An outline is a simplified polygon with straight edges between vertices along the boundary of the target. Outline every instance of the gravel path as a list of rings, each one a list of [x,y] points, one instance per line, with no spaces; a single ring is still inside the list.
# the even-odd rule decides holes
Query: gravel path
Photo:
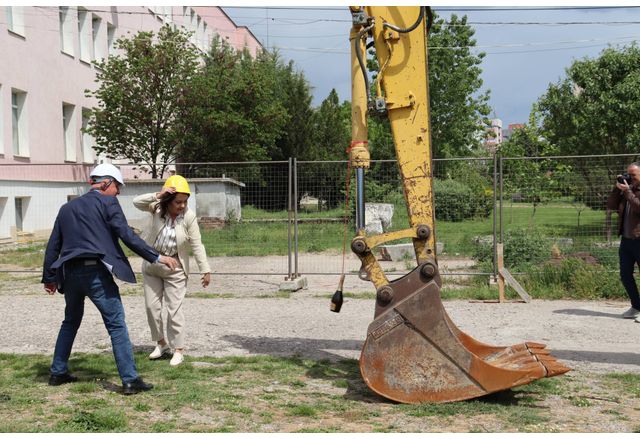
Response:
[[[290,298],[186,298],[184,305],[188,321],[188,356],[203,356],[252,355],[259,354],[282,355],[299,354],[306,358],[321,359],[358,358],[367,327],[372,319],[374,302],[368,299],[346,299],[340,314],[329,312],[329,299],[310,296],[315,287],[312,281],[309,290],[292,294]],[[526,341],[544,342],[555,356],[577,371],[614,372],[640,372],[640,324],[619,318],[619,314],[627,308],[623,302],[537,301],[530,303],[478,303],[463,301],[447,301],[444,305],[451,318],[464,331],[483,342],[494,344],[514,344]],[[0,295],[0,308],[4,310],[0,328],[1,352],[52,354],[65,303],[60,295],[43,295]],[[110,350],[110,341],[96,308],[87,301],[85,317],[74,346],[75,351],[98,352]],[[149,351],[153,348],[146,321],[142,296],[123,296],[131,339],[137,349]],[[326,287],[318,287],[321,293],[327,293]]]

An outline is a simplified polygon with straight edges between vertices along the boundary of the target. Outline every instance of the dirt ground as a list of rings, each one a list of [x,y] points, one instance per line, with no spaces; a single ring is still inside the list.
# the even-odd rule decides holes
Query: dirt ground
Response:
[[[188,299],[184,304],[187,317],[188,351],[191,356],[211,355],[215,356],[263,354],[282,355],[300,354],[305,357],[319,359],[357,358],[369,324],[373,319],[374,300],[369,298],[346,298],[340,314],[329,312],[329,296],[337,287],[338,275],[306,275],[308,287],[290,294],[289,298],[278,297],[279,286],[284,280],[282,275],[246,276],[213,274],[211,285],[205,289],[199,285],[199,275],[190,276]],[[464,331],[481,341],[491,344],[506,345],[535,341],[546,344],[556,357],[576,370],[603,372],[640,372],[640,324],[618,317],[628,306],[626,302],[584,301],[534,301],[530,303],[482,303],[466,301],[446,301],[443,305],[454,322]],[[39,275],[23,274],[18,281],[13,274],[10,281],[0,280],[0,307],[5,311],[0,330],[0,352],[52,353],[65,304],[61,295],[48,296],[42,290]],[[133,343],[141,349],[150,349],[152,345],[147,326],[140,284],[122,285],[123,299],[127,315],[127,322]],[[77,351],[95,352],[109,349],[110,341],[96,309],[88,304],[84,321],[74,346]],[[221,272],[241,265],[245,271],[257,270],[270,271],[269,258],[243,257],[239,258],[211,258],[211,265]],[[371,297],[373,286],[352,274],[346,278],[344,291]],[[468,260],[441,260],[442,271],[463,271],[470,265]],[[139,269],[140,259],[131,257],[133,269]],[[349,261],[348,268],[352,269],[355,261]],[[398,263],[384,262],[397,267]]]
[[[210,286],[204,290],[198,283],[198,276],[192,276],[184,306],[187,319],[187,361],[196,361],[199,356],[299,355],[303,358],[337,360],[358,358],[374,311],[373,286],[354,275],[347,276],[344,290],[357,297],[347,297],[339,314],[329,312],[329,296],[336,288],[338,276],[317,275],[306,276],[308,287],[288,295],[278,292],[283,275],[251,276],[214,275]],[[510,345],[530,341],[544,343],[556,358],[573,369],[566,376],[579,382],[590,404],[585,407],[570,403],[564,397],[544,401],[551,419],[546,431],[582,431],[627,432],[638,429],[636,399],[620,401],[615,391],[603,387],[600,374],[615,372],[640,374],[640,324],[619,317],[629,304],[622,301],[549,301],[535,300],[530,303],[488,303],[457,300],[444,302],[445,310],[460,329],[482,342],[498,345]],[[11,274],[2,273],[0,279],[0,307],[4,310],[0,331],[0,352],[52,354],[65,302],[60,294],[46,295],[39,284],[40,276],[33,273]],[[140,284],[121,286],[129,331],[135,349],[150,352],[153,347],[146,320]],[[98,312],[92,305],[87,304],[83,323],[74,345],[74,352],[111,352],[110,341]],[[268,258],[211,258],[212,265],[220,271],[234,267],[265,269]],[[438,431],[469,431],[473,426],[461,415],[459,425],[437,426]],[[448,271],[466,271],[468,261],[448,261]],[[492,432],[490,416],[480,422]],[[284,431],[295,426],[281,425],[278,431]],[[132,257],[134,269],[139,267],[140,261]],[[613,411],[621,414],[612,420]]]

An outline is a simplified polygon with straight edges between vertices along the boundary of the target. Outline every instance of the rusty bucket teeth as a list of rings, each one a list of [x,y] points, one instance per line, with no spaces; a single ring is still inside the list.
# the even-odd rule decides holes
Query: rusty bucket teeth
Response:
[[[360,359],[360,370],[365,383],[375,392],[394,401],[410,403],[461,401],[526,384],[538,379],[563,374],[571,370],[555,359],[542,343],[528,342],[510,346],[492,346],[478,341],[462,331],[452,322],[442,305],[438,282],[422,282],[416,269],[395,286],[392,281],[394,293],[393,300],[387,305],[376,309],[376,317],[369,326]]]

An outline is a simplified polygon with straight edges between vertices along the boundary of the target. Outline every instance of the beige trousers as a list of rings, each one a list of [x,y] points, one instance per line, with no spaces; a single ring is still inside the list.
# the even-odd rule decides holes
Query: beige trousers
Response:
[[[162,308],[164,303],[167,317],[166,321],[167,339],[170,346],[175,349],[181,349],[185,347],[184,341],[185,337],[184,333],[185,319],[182,304],[187,288],[187,277],[179,262],[175,271],[171,271],[166,265],[159,263],[149,263],[143,260],[142,269],[144,277],[144,293],[147,318],[153,340],[158,341],[165,338]]]

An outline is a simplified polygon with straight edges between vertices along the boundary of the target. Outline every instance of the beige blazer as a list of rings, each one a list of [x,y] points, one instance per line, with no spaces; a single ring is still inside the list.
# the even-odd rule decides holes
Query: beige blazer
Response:
[[[178,251],[178,257],[187,277],[189,274],[189,249],[193,253],[199,269],[201,273],[210,273],[211,271],[206,255],[204,247],[201,241],[201,236],[196,216],[194,212],[187,208],[184,213],[184,217],[176,222],[176,235]],[[148,245],[153,246],[158,235],[165,225],[165,221],[160,215],[158,207],[159,201],[156,197],[156,193],[149,193],[135,197],[133,201],[135,207],[152,215],[151,219],[151,223],[142,233],[142,237]]]

